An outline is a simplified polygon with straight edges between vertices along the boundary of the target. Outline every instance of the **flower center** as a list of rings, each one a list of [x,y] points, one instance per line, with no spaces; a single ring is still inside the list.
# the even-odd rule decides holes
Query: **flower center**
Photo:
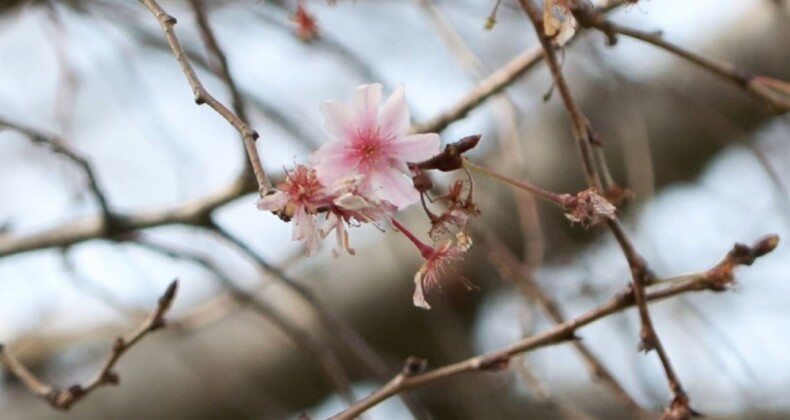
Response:
[[[379,136],[378,130],[373,131],[371,130],[360,130],[358,133],[357,143],[355,149],[361,165],[367,170],[378,166],[383,156],[382,149],[382,140]]]

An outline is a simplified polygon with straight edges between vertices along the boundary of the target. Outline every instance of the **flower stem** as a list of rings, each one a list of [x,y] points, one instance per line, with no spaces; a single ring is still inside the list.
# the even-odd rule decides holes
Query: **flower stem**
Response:
[[[426,244],[420,240],[410,231],[396,219],[393,217],[389,218],[394,227],[408,238],[411,242],[415,244],[419,250],[423,258],[428,258],[436,253],[434,248]]]
[[[559,194],[546,190],[525,182],[521,181],[515,179],[493,171],[485,167],[473,163],[467,159],[464,159],[464,167],[473,171],[483,174],[501,181],[512,186],[533,194],[545,200],[555,204],[563,208],[567,208],[568,200],[571,196],[568,194]]]

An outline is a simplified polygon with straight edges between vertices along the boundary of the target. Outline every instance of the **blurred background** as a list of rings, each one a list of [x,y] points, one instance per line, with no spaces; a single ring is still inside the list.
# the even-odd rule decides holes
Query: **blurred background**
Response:
[[[99,366],[115,337],[135,328],[171,280],[180,278],[180,292],[166,329],[147,337],[119,362],[120,386],[100,389],[65,413],[54,411],[6,372],[0,388],[1,419],[268,419],[331,416],[347,404],[337,386],[347,382],[357,399],[369,394],[399,369],[408,356],[422,356],[433,368],[492,350],[552,326],[534,299],[500,268],[502,252],[521,260],[542,290],[571,318],[598,305],[630,281],[626,260],[606,230],[572,227],[558,210],[478,175],[474,191],[482,215],[473,222],[475,246],[447,276],[443,290],[429,294],[430,312],[412,306],[413,275],[421,263],[418,253],[400,235],[368,226],[350,230],[355,256],[332,257],[330,241],[309,258],[291,238],[291,225],[256,209],[256,187],[238,179],[247,159],[238,133],[209,107],[198,107],[153,15],[139,3],[108,0],[32,1],[0,1],[0,119],[50,136],[88,161],[112,212],[126,216],[163,214],[218,194],[224,197],[209,214],[212,223],[179,220],[120,235],[19,252],[19,240],[54,228],[75,228],[95,222],[102,212],[79,165],[15,129],[0,127],[0,341],[46,382],[64,386],[88,379]],[[708,269],[738,242],[749,244],[768,233],[790,238],[790,121],[730,84],[649,45],[623,38],[611,48],[600,33],[582,31],[563,53],[563,69],[582,108],[603,141],[615,180],[635,194],[622,213],[623,223],[655,273],[661,277]],[[259,132],[258,151],[274,180],[326,140],[319,104],[331,99],[348,102],[356,85],[379,81],[387,95],[402,82],[415,125],[445,112],[487,76],[536,44],[534,30],[514,0],[502,0],[492,31],[482,29],[495,3],[453,0],[301,2],[317,21],[318,38],[301,39],[293,20],[296,1],[205,1],[205,10],[245,103],[250,125]],[[788,332],[790,255],[782,243],[774,253],[737,272],[737,286],[727,293],[691,293],[651,306],[656,327],[696,410],[714,418],[785,418],[790,415]],[[437,419],[544,418],[629,418],[633,414],[590,374],[575,349],[568,344],[541,349],[513,361],[505,372],[466,374],[408,394],[418,416]],[[552,82],[546,66],[539,63],[499,94],[442,130],[443,142],[482,132],[483,138],[472,159],[555,192],[575,192],[585,187],[567,119],[556,93],[544,101]],[[612,21],[662,33],[670,41],[752,73],[790,81],[790,5],[782,0],[695,1],[643,1],[610,11]],[[634,399],[645,409],[661,410],[670,398],[656,355],[636,352],[639,320],[632,309],[581,329],[577,334]],[[161,5],[179,21],[175,29],[206,88],[226,105],[233,101],[202,41],[190,3],[164,0]],[[364,416],[369,419],[412,418],[403,401],[393,397]],[[417,206],[402,213],[403,222],[427,239],[428,222]],[[459,275],[477,287],[467,291]],[[435,179],[446,186],[451,176]]]

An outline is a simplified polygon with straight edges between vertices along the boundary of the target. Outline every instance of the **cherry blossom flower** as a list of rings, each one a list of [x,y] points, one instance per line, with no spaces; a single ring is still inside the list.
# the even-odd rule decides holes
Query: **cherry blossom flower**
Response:
[[[341,178],[359,175],[363,177],[362,188],[399,208],[414,204],[419,198],[419,194],[412,185],[407,162],[418,162],[428,159],[439,151],[440,137],[434,133],[408,135],[409,121],[409,112],[404,100],[404,88],[401,84],[380,107],[382,84],[375,83],[360,86],[354,91],[350,107],[337,101],[327,102],[322,108],[325,118],[325,129],[332,139],[312,154],[310,159],[314,166],[318,177],[324,185],[332,185]]]
[[[319,234],[316,226],[314,217],[318,208],[326,203],[328,199],[314,169],[304,165],[298,165],[292,170],[287,172],[287,176],[285,182],[278,186],[278,190],[260,199],[257,205],[258,209],[272,211],[279,215],[284,220],[288,221],[293,220],[294,224],[292,240],[301,240],[305,242],[306,251],[308,255],[315,251]]]

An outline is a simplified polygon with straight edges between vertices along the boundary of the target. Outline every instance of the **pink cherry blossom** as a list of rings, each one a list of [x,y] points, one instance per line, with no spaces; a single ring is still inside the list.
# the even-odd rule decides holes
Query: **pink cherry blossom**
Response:
[[[324,185],[331,185],[341,178],[362,175],[364,188],[399,208],[414,204],[419,198],[419,193],[413,187],[406,162],[416,162],[428,159],[439,152],[440,137],[434,133],[408,135],[409,121],[409,112],[404,100],[404,88],[401,84],[380,108],[382,84],[375,83],[360,86],[354,91],[350,107],[336,101],[327,102],[322,108],[325,118],[325,129],[332,139],[311,155],[310,159],[314,166],[318,177]]]

